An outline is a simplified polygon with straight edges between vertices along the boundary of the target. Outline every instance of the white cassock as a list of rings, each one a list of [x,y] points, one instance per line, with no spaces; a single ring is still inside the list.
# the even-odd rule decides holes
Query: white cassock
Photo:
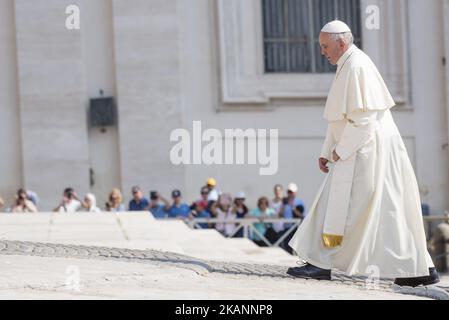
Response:
[[[324,116],[329,122],[321,156],[329,160],[329,170],[306,217],[289,243],[298,256],[311,264],[324,269],[335,268],[344,271],[348,275],[372,275],[374,271],[381,277],[387,278],[425,276],[429,274],[429,268],[434,266],[427,249],[418,186],[414,172],[403,141],[389,109],[395,104],[382,78],[372,60],[353,44],[337,62],[337,72],[326,102]],[[331,159],[334,148],[341,159],[335,162]]]

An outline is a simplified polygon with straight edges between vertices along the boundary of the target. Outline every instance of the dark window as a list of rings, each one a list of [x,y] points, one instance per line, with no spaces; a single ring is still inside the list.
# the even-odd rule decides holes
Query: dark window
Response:
[[[352,31],[354,38],[354,43],[361,49],[361,17],[360,0],[262,0],[265,73],[317,73],[334,72],[336,67],[331,65],[321,54],[318,39],[319,33],[323,25],[331,20],[338,19],[348,24]]]

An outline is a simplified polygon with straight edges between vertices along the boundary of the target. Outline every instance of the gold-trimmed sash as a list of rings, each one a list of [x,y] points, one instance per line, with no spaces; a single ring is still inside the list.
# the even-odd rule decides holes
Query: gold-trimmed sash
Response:
[[[328,234],[323,233],[322,236],[323,242],[325,246],[326,247],[330,248],[335,247],[341,245],[343,238],[343,236],[342,235],[338,235]]]

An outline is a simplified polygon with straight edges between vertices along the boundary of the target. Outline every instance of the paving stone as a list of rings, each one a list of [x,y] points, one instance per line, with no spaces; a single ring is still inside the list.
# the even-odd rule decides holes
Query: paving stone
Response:
[[[200,268],[206,272],[212,272],[252,276],[267,277],[289,278],[296,279],[286,273],[286,267],[275,265],[251,263],[240,263],[217,261],[211,261],[195,258],[180,254],[165,251],[151,250],[143,250],[86,246],[82,246],[48,243],[44,243],[20,241],[0,240],[0,254],[5,255],[29,255],[47,257],[63,257],[70,258],[112,260],[133,262],[140,263],[148,263],[163,262],[175,265],[180,265],[196,270],[200,273]],[[405,294],[411,294],[429,297],[435,299],[449,299],[449,288],[444,286],[438,287],[438,285],[418,288],[401,288],[393,285],[392,281],[388,279],[379,279],[376,290],[392,291]],[[344,285],[355,286],[363,288],[367,288],[366,277],[360,276],[350,277],[339,271],[333,271],[331,281]]]

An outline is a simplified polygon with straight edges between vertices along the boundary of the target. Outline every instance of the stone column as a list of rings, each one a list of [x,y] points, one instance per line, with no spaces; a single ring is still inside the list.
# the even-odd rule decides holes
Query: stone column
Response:
[[[0,165],[1,178],[0,179],[0,195],[5,201],[6,207],[10,206],[14,198],[14,194],[22,184],[22,165],[19,111],[18,102],[19,98],[17,82],[16,40],[14,17],[14,4],[13,0],[7,0],[5,1],[0,1],[0,41],[2,44],[0,47],[0,64],[1,68],[0,77],[0,144],[1,148]]]
[[[171,131],[184,125],[180,89],[180,78],[181,68],[180,64],[177,0],[157,0],[133,1],[131,5],[127,0],[113,0],[113,13],[118,104],[122,184],[124,188],[125,196],[129,199],[129,191],[132,185],[140,185],[145,191],[147,198],[149,189],[156,189],[167,195],[172,188],[184,189],[184,167],[172,165],[170,161],[170,150],[172,145],[169,140]]]
[[[41,198],[40,210],[49,210],[58,204],[63,188],[70,186],[76,189],[80,196],[89,189],[89,171],[86,110],[87,106],[86,89],[83,61],[83,51],[81,39],[82,25],[80,30],[68,30],[65,25],[66,17],[66,6],[81,3],[76,0],[16,0],[15,10],[18,68],[18,78],[20,97],[20,110],[24,183],[26,188],[35,190]]]

